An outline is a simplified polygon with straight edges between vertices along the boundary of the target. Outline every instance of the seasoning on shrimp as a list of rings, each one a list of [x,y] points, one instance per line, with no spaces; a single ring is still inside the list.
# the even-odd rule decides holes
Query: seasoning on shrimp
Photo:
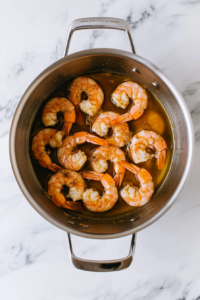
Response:
[[[145,205],[151,198],[154,192],[154,183],[153,183],[151,174],[146,170],[144,169],[124,161],[120,163],[127,169],[131,172],[135,174],[140,183],[140,187],[127,184],[120,192],[122,198],[127,204],[131,206],[138,207]]]
[[[82,206],[81,203],[76,203],[69,201],[68,202],[61,191],[63,187],[63,186],[67,186],[69,188],[69,192],[67,196],[65,197],[69,198],[70,198],[74,201],[81,200],[83,196],[83,194],[86,188],[85,182],[81,175],[79,173],[69,170],[65,169],[58,172],[52,176],[48,182],[48,193],[51,197],[53,202],[59,207],[60,207],[73,210],[78,210],[78,211],[82,210]]]
[[[54,163],[51,162],[51,158],[49,157],[50,151],[47,151],[45,147],[47,146],[45,145],[49,145],[53,148],[61,147],[62,143],[62,137],[63,139],[62,132],[61,132],[54,129],[47,128],[40,131],[33,137],[32,144],[32,150],[33,154],[35,157],[44,168],[47,168],[52,171],[56,172],[62,169],[62,168]]]
[[[111,97],[112,102],[118,107],[120,107],[124,109],[128,106],[129,103],[129,99],[133,99],[132,100],[134,104],[131,108],[130,111],[116,118],[116,119],[112,121],[113,125],[115,125],[121,123],[130,121],[134,119],[138,119],[143,113],[147,106],[148,97],[146,92],[141,86],[134,82],[128,81],[121,84],[116,88]]]
[[[108,169],[108,165],[107,161],[109,160],[113,163],[114,171],[115,174],[114,177],[116,187],[120,187],[122,183],[125,173],[125,168],[119,163],[123,160],[125,160],[125,156],[124,152],[120,149],[116,147],[112,146],[106,147],[99,147],[92,152],[92,155],[90,160],[92,168],[97,172],[104,172]]]
[[[68,135],[72,126],[73,122],[74,124],[76,119],[76,114],[74,105],[67,99],[63,97],[56,97],[47,102],[47,103],[44,107],[42,114],[42,122],[43,122],[45,126],[54,126],[58,122],[57,113],[59,112],[63,112],[64,116],[64,124],[62,130],[64,131],[65,135]]]
[[[86,189],[84,193],[83,194],[83,201],[84,205],[87,209],[92,211],[95,212],[102,212],[110,210],[115,204],[117,202],[118,198],[118,191],[115,185],[115,182],[112,177],[108,174],[103,174],[96,172],[89,171],[85,171],[81,173],[84,179],[85,178],[89,180],[95,180],[100,181],[104,188],[104,193],[102,197],[100,196],[98,192],[91,188],[90,189]]]
[[[153,131],[142,130],[133,136],[129,148],[131,156],[133,160],[136,164],[142,162],[144,162],[150,159],[155,156],[157,159],[157,163],[158,169],[163,169],[164,167],[166,157],[166,153],[167,145],[164,139],[159,135]],[[156,151],[155,154],[151,154],[147,152],[147,148],[149,148]]]
[[[64,167],[71,170],[77,171],[84,165],[87,160],[87,156],[86,156],[85,152],[82,151],[77,149],[77,146],[86,142],[92,143],[98,145],[107,145],[107,141],[98,137],[93,135],[86,132],[80,132],[78,133],[77,133],[72,136],[67,136],[63,141],[62,146],[58,149],[57,154],[58,159],[60,164]]]
[[[73,81],[69,89],[69,98],[75,106],[76,108],[79,107],[82,111],[90,116],[92,116],[96,115],[101,108],[102,104],[104,100],[104,95],[102,90],[98,84],[92,79],[85,76],[81,76],[79,77]],[[83,93],[84,92],[87,96],[87,100],[82,100],[81,102],[81,97]]]
[[[96,119],[93,124],[92,127],[92,131],[97,133],[100,137],[105,137],[109,145],[119,147],[123,147],[129,141],[130,135],[128,124],[126,123],[116,125],[112,125],[112,120],[115,119],[120,116],[118,113],[112,112],[102,112]],[[113,132],[112,136],[107,136],[109,127],[110,129],[111,127]]]

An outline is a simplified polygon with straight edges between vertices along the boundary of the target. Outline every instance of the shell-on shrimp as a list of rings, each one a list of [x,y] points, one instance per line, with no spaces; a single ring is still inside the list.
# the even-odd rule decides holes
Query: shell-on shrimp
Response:
[[[110,160],[113,164],[115,176],[114,177],[116,187],[120,187],[122,183],[124,175],[125,175],[125,168],[119,163],[123,160],[125,160],[125,156],[124,152],[120,149],[116,147],[112,146],[108,147],[99,147],[92,152],[92,155],[90,160],[92,167],[94,171],[103,173],[107,170],[108,166],[107,160]]]
[[[33,154],[35,157],[44,168],[47,168],[52,171],[56,172],[62,169],[62,168],[54,163],[52,163],[50,157],[49,158],[50,151],[46,151],[45,146],[49,144],[52,148],[56,148],[61,146],[62,144],[62,133],[54,129],[47,128],[40,131],[33,137],[32,144],[32,150]]]
[[[94,122],[92,126],[92,131],[96,132],[99,136],[103,137],[107,136],[108,132],[108,130],[111,126],[113,132],[112,136],[106,137],[106,139],[109,145],[119,147],[123,147],[128,141],[130,137],[130,134],[128,124],[126,123],[116,125],[112,125],[112,120],[113,120],[120,116],[118,113],[112,112],[102,112],[97,118]]]
[[[107,145],[107,141],[101,138],[95,136],[86,132],[81,132],[77,133],[72,136],[67,136],[63,141],[62,146],[58,149],[57,154],[58,159],[60,164],[64,167],[71,170],[78,171],[84,164],[87,160],[87,156],[86,155],[83,151],[79,150],[77,150],[77,145],[83,144],[83,143],[87,142],[99,145]]]
[[[76,108],[79,107],[84,112],[90,116],[93,116],[97,114],[101,107],[104,99],[104,95],[102,90],[98,84],[92,79],[85,76],[81,76],[79,77],[73,81],[69,89],[69,98],[75,106]],[[82,100],[81,102],[81,96],[83,92],[87,95],[88,99],[86,100]]]
[[[133,164],[127,163],[129,162],[122,161],[121,164],[127,169],[131,172],[135,174],[140,183],[140,187],[134,186],[127,184],[120,192],[122,198],[128,205],[136,207],[142,206],[146,204],[151,198],[154,192],[154,184],[152,180],[152,178],[150,174],[147,170],[138,167]]]
[[[64,124],[62,130],[64,131],[65,135],[68,135],[72,126],[73,122],[74,124],[76,119],[76,114],[74,105],[67,99],[63,97],[57,97],[53,98],[49,101],[47,103],[44,107],[42,114],[42,122],[43,122],[45,126],[54,126],[58,122],[57,113],[59,112],[63,112],[64,116]]]
[[[51,177],[48,183],[48,194],[52,197],[52,201],[59,207],[61,207],[73,210],[81,210],[82,206],[81,203],[74,203],[70,201],[67,201],[61,190],[62,190],[63,186],[67,186],[69,188],[69,192],[67,196],[65,197],[69,198],[70,198],[74,201],[81,200],[83,196],[83,194],[86,188],[85,182],[81,175],[79,173],[69,170],[65,169],[58,172],[52,176]]]
[[[138,119],[143,113],[147,106],[148,97],[146,92],[141,86],[136,83],[128,81],[119,85],[112,94],[111,99],[112,101],[115,105],[124,109],[128,106],[129,102],[129,99],[132,99],[134,104],[131,108],[130,111],[118,117],[114,120],[112,121],[113,125],[115,125],[121,123],[130,121],[134,119]]]
[[[167,145],[164,139],[159,135],[153,131],[142,130],[133,136],[129,147],[131,156],[133,160],[136,164],[142,162],[144,162],[148,160],[154,156],[157,158],[157,163],[158,169],[163,169],[164,167],[166,157],[166,153]],[[151,149],[156,151],[155,154],[151,154],[146,151],[147,148],[151,148]]]
[[[85,171],[81,173],[84,179],[85,178],[89,180],[95,180],[100,181],[103,186],[105,190],[105,191],[102,197],[100,196],[98,192],[91,188],[92,189],[86,189],[84,193],[83,194],[83,201],[84,205],[87,209],[92,211],[95,212],[102,212],[110,210],[115,204],[118,199],[118,191],[115,185],[115,182],[112,177],[108,174],[103,174],[96,172],[89,171]]]

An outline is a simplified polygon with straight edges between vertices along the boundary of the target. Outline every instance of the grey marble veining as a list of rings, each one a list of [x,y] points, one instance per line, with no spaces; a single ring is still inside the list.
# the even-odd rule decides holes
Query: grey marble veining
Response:
[[[126,0],[83,0],[64,0],[20,1],[9,0],[0,4],[0,35],[1,39],[0,60],[0,141],[1,145],[0,172],[1,195],[0,200],[0,295],[3,300],[47,300],[85,300],[130,300],[134,299],[147,300],[195,300],[200,299],[200,216],[199,178],[200,174],[200,114],[200,43],[199,34],[200,20],[199,16],[200,8],[200,0],[142,0],[138,1]],[[180,90],[190,110],[194,126],[196,142],[196,151],[194,163],[190,178],[181,194],[172,208],[158,221],[138,234],[135,258],[130,268],[125,271],[109,274],[86,273],[76,270],[70,263],[67,250],[65,233],[51,225],[33,210],[22,194],[14,178],[10,164],[8,147],[9,131],[14,112],[25,90],[38,74],[51,64],[61,58],[64,52],[68,27],[74,19],[94,16],[124,18],[130,25],[137,53],[154,63],[167,74]],[[109,30],[89,30],[75,33],[70,48],[70,53],[84,49],[102,47],[116,48],[131,51],[127,36],[122,32],[116,32]],[[75,253],[81,257],[106,259],[126,256],[129,247],[130,237],[109,241],[96,241],[73,237]]]

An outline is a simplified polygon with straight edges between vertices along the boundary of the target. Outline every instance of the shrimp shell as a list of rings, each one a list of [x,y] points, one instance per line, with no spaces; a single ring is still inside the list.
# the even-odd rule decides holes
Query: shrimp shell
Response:
[[[57,97],[53,98],[49,101],[47,103],[44,107],[42,114],[42,122],[43,122],[45,126],[55,126],[58,121],[57,114],[59,112],[63,112],[64,114],[64,125],[62,130],[64,131],[66,135],[68,135],[72,126],[73,122],[74,124],[76,119],[76,114],[74,105],[67,99],[63,97]]]
[[[79,106],[81,110],[90,116],[92,116],[96,115],[101,108],[102,104],[104,100],[104,95],[102,90],[98,84],[92,79],[85,76],[81,76],[79,77],[73,81],[69,89],[69,98],[75,106],[75,107]],[[85,92],[88,98],[87,100],[82,100],[81,102],[81,96],[83,92]]]
[[[80,169],[84,164],[87,160],[87,157],[83,151],[79,150],[77,150],[77,145],[87,142],[99,145],[107,145],[107,143],[105,140],[90,134],[86,132],[81,132],[77,133],[72,136],[67,136],[63,141],[62,146],[58,149],[57,154],[59,162],[62,166],[68,169],[76,171],[80,170]]]
[[[66,198],[70,198],[74,201],[81,200],[83,196],[83,194],[86,188],[85,182],[81,175],[81,174],[78,173],[70,170],[65,169],[60,171],[56,173],[52,176],[51,177],[48,183],[48,192],[49,196],[51,196],[53,202],[59,207],[61,207],[74,210],[80,210],[81,206],[82,205],[78,203],[75,205],[69,201],[67,201],[65,197],[62,193],[61,191],[64,185],[65,185],[70,188],[69,189],[69,193]]]
[[[120,192],[122,198],[127,204],[131,206],[138,207],[145,205],[151,198],[154,192],[154,184],[152,180],[152,178],[150,174],[147,170],[138,167],[134,165],[124,161],[120,163],[131,172],[135,174],[137,177],[140,183],[140,187],[134,186],[129,185],[129,184],[124,187],[123,188]]]
[[[83,202],[86,208],[94,212],[102,212],[110,210],[115,204],[118,199],[118,191],[115,185],[115,182],[112,177],[108,174],[103,174],[96,172],[88,171],[84,171],[82,174],[83,178],[85,178],[89,180],[95,180],[100,181],[104,188],[104,193],[102,197],[100,196],[98,192],[92,189],[86,189],[84,193],[83,194]]]
[[[128,141],[130,137],[130,134],[128,124],[126,123],[114,125],[112,124],[112,120],[113,120],[120,116],[118,113],[112,112],[102,112],[97,118],[94,122],[92,126],[92,130],[100,136],[105,137],[109,145],[119,147],[123,147]],[[112,136],[107,136],[109,127],[110,128],[112,128],[113,132]]]
[[[32,143],[32,150],[33,154],[35,157],[44,168],[48,168],[52,171],[56,172],[62,169],[62,168],[54,163],[52,163],[50,158],[49,155],[50,153],[46,151],[45,146],[49,144],[52,148],[60,147],[62,144],[62,133],[54,129],[47,128],[47,129],[40,130],[33,138]]]
[[[92,152],[92,155],[90,160],[92,168],[97,172],[104,172],[106,171],[108,167],[107,160],[110,160],[113,164],[115,174],[114,178],[116,186],[119,187],[121,186],[126,169],[120,164],[121,160],[125,160],[125,156],[124,152],[120,149],[116,147],[112,146],[108,146],[106,147],[99,147]]]
[[[134,162],[137,163],[144,162],[150,159],[154,156],[157,158],[157,163],[158,169],[163,169],[164,167],[166,157],[166,153],[167,145],[164,139],[159,135],[153,131],[142,130],[133,136],[129,148],[131,156]],[[156,153],[154,154],[149,154],[145,149],[150,148],[156,151]]]
[[[114,125],[130,121],[134,119],[138,119],[143,113],[147,106],[148,97],[146,91],[138,84],[134,82],[128,81],[121,84],[116,88],[111,97],[112,102],[117,106],[122,108],[124,109],[128,106],[129,102],[129,99],[133,99],[132,100],[134,104],[131,108],[130,111],[118,117],[114,120],[112,121],[113,125]]]

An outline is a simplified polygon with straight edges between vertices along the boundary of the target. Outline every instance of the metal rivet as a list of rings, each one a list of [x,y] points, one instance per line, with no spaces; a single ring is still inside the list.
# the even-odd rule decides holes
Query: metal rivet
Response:
[[[135,72],[136,72],[140,74],[140,71],[135,68],[133,68],[132,71]]]
[[[135,221],[135,219],[130,219],[131,222]]]
[[[153,83],[152,81],[152,85],[158,89],[159,89],[159,86],[156,82],[155,80]]]
[[[72,221],[66,221],[69,222],[67,223],[74,224],[74,222]]]

